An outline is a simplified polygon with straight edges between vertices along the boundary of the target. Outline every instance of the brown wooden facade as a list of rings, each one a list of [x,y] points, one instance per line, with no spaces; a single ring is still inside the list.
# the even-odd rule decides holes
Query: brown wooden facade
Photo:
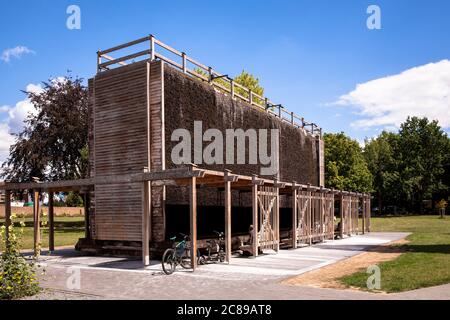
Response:
[[[252,253],[257,256],[260,250],[279,250],[282,243],[280,215],[281,208],[291,210],[292,222],[287,238],[293,248],[335,239],[336,220],[340,221],[340,228],[337,233],[342,237],[370,231],[370,199],[369,195],[324,189],[324,148],[321,129],[279,106],[276,113],[273,102],[250,91],[244,97],[233,88],[241,88],[231,80],[231,89],[221,87],[212,78],[222,76],[208,67],[209,78],[204,79],[187,68],[187,61],[204,69],[203,65],[150,37],[100,52],[97,76],[89,80],[89,149],[90,179],[47,183],[3,183],[0,190],[6,190],[5,203],[8,225],[11,212],[10,206],[11,192],[26,189],[33,191],[37,200],[42,192],[80,191],[84,197],[86,217],[86,234],[80,245],[106,249],[130,248],[141,253],[144,264],[148,264],[154,244],[166,245],[167,203],[176,198],[189,206],[189,228],[191,236],[193,265],[195,269],[199,202],[205,196],[204,187],[216,190],[222,195],[220,206],[224,208],[223,216],[228,262],[232,251],[232,212],[236,202],[235,191],[245,194],[250,199],[252,231]],[[168,158],[170,148],[167,144],[173,121],[186,126],[194,115],[214,125],[226,125],[234,117],[278,128],[283,132],[280,174],[270,177],[258,176],[259,166],[174,166]],[[109,56],[113,52],[150,39],[150,49],[135,55],[114,59]],[[39,202],[35,201],[34,220],[35,250],[38,251],[40,240],[40,213]],[[179,64],[156,53],[154,47],[157,43],[182,58],[183,63]],[[54,249],[53,201],[49,202],[50,251]],[[146,59],[128,65],[124,61],[148,54]],[[210,111],[209,116],[205,109],[195,110],[195,101],[203,103]],[[339,215],[335,218],[335,209],[339,206]],[[182,108],[173,107],[178,100]],[[187,199],[180,197],[187,190]],[[184,96],[196,96],[190,101]],[[228,107],[229,119],[224,115]],[[173,191],[168,199],[169,187]],[[203,101],[211,101],[211,107]],[[173,113],[181,113],[175,119]],[[220,117],[224,123],[217,123]]]

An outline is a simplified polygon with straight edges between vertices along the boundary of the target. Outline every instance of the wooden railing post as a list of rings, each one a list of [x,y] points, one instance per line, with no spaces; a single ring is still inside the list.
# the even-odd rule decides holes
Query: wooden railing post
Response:
[[[212,67],[208,67],[208,82],[211,84],[213,80],[213,74]]]
[[[235,97],[235,91],[234,80],[232,79],[230,80],[231,90],[231,96],[233,100]]]
[[[253,97],[252,90],[250,89],[248,89],[249,99],[249,104],[252,105],[253,103]]]
[[[151,35],[149,36],[150,40],[150,60],[153,61],[155,60],[155,39],[153,35]]]
[[[187,72],[187,66],[186,53],[182,52],[182,69],[184,74],[188,73]]]
[[[97,72],[98,74],[101,70],[100,65],[102,62],[102,60],[100,52],[101,51],[97,51]]]

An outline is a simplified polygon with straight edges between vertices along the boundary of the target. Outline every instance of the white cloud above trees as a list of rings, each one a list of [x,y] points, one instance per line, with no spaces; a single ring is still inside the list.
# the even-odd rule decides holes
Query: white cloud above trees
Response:
[[[432,120],[438,120],[442,128],[450,128],[450,60],[441,61],[412,68],[397,74],[374,80],[357,85],[354,90],[340,97],[333,105],[354,107],[361,118],[351,123],[354,128],[360,129],[375,127],[381,127],[389,129],[396,128],[410,116],[426,117]]]

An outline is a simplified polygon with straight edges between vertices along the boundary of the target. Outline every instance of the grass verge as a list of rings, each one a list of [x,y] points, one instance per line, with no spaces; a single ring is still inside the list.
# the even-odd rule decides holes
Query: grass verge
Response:
[[[372,218],[372,232],[409,232],[413,233],[407,239],[409,243],[400,245],[399,250],[404,251],[399,257],[392,261],[384,262],[379,264],[381,271],[381,290],[389,293],[406,291],[426,287],[450,283],[450,217],[442,219],[436,216],[408,216],[404,217],[396,217]],[[368,277],[364,269],[358,272],[339,279],[344,285],[361,288],[368,291],[366,282]]]
[[[55,217],[55,247],[62,246],[75,245],[79,238],[84,238],[84,230],[85,228],[83,216],[77,216],[73,217]],[[17,218],[16,220],[17,226],[19,221],[24,220],[26,225],[25,225],[21,249],[33,249],[33,218],[27,218],[23,219]],[[41,237],[42,241],[41,246],[43,248],[48,248],[48,225],[41,228]],[[4,225],[4,219],[0,219],[0,225]]]

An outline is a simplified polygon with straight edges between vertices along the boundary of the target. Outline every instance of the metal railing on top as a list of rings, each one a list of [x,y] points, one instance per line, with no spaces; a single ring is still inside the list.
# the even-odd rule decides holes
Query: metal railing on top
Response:
[[[230,94],[232,98],[237,98],[246,102],[253,106],[257,107],[264,111],[277,117],[282,121],[289,123],[295,127],[304,129],[308,133],[322,137],[322,128],[311,122],[306,122],[304,118],[286,110],[281,104],[276,104],[264,97],[241,85],[228,76],[220,73],[212,68],[202,64],[194,59],[156,39],[153,35],[150,35],[106,50],[97,51],[97,72],[105,71],[114,67],[127,65],[128,61],[148,56],[151,61],[159,59],[181,70],[185,73],[209,83],[217,89],[222,92]],[[118,58],[114,58],[108,54],[147,42],[149,42],[148,49],[126,55]],[[157,48],[166,50],[176,57],[181,58],[181,62],[177,62],[160,53]],[[188,68],[188,65],[192,65],[194,69]]]

